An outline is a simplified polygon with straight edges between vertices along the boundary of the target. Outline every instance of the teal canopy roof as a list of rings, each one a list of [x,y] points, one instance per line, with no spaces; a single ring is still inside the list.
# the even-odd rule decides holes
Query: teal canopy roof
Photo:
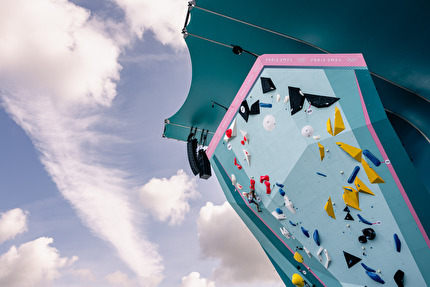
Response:
[[[368,66],[384,107],[391,122],[418,170],[428,170],[430,157],[429,139],[430,135],[430,115],[428,111],[430,107],[430,58],[429,54],[430,38],[430,19],[427,14],[430,9],[430,1],[363,1],[359,2],[341,1],[324,2],[313,0],[306,1],[198,0],[190,2],[189,21],[183,32],[191,56],[192,66],[192,81],[188,97],[176,114],[167,119],[163,136],[185,141],[192,127],[209,130],[208,142],[227,111],[219,105],[228,107],[239,89],[256,59],[255,55],[269,54],[340,53],[362,53]],[[232,49],[234,44],[246,50],[241,55],[233,54]],[[212,107],[212,100],[219,104]]]

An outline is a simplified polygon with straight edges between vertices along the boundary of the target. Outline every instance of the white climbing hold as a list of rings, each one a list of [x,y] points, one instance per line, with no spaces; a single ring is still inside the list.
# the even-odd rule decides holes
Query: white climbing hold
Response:
[[[277,102],[280,102],[281,98],[279,94],[277,94],[276,99]]]
[[[320,262],[323,263],[323,259],[321,255],[321,254],[323,251],[323,247],[320,247],[317,253],[317,256]]]
[[[250,166],[251,156],[247,150],[243,149],[244,154],[245,156],[245,160],[248,164],[248,166]]]
[[[231,177],[232,185],[235,186],[236,184],[236,178],[234,174],[232,174]]]
[[[266,115],[263,120],[263,126],[266,131],[271,131],[275,128],[276,122],[275,118],[272,115],[268,114],[270,115]]]
[[[232,146],[229,142],[227,145],[227,149],[230,150],[232,149]]]
[[[273,211],[272,214],[277,220],[281,220],[286,219],[286,218],[285,214],[279,214],[275,211]]]
[[[327,249],[324,249],[325,257],[326,255],[326,260],[327,260],[325,264],[325,267],[327,270],[331,261],[331,258],[328,253]]]
[[[289,96],[285,96],[284,101],[284,103],[288,103],[289,101]]]
[[[243,189],[243,186],[238,183],[237,182],[236,186],[239,190]]]
[[[344,171],[340,171],[341,174],[344,174]]]
[[[292,238],[291,237],[291,235],[285,227],[281,227],[283,228],[280,228],[282,234],[288,239]]]
[[[309,250],[304,246],[303,247],[304,251],[305,251],[309,258],[311,258],[311,254]]]
[[[350,224],[347,224],[348,229],[350,226]]]
[[[316,135],[318,136],[313,136],[313,139],[318,140],[321,138],[320,135]]]
[[[307,137],[309,137],[313,135],[314,131],[312,127],[308,125],[307,125],[303,127],[301,131],[302,136]]]

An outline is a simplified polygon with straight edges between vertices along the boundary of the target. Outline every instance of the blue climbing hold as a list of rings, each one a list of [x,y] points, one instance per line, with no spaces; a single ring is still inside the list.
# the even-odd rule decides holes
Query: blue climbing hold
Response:
[[[363,263],[361,263],[362,267],[366,270],[370,272],[377,272],[375,270],[367,266]]]
[[[376,166],[380,166],[381,162],[381,161],[374,156],[369,150],[364,150],[363,152],[363,156],[364,155]]]
[[[359,165],[358,167],[357,165],[352,172],[348,180],[346,181],[351,184],[352,183],[353,183],[360,169]]]
[[[268,103],[261,103],[260,101],[260,107],[265,108],[272,108],[272,104]]]
[[[401,250],[401,243],[399,238],[397,234],[395,234],[393,235],[396,248],[397,252],[400,252]]]
[[[326,177],[326,175],[322,173],[318,172],[316,172],[316,174],[321,176]]]
[[[308,230],[307,230],[302,227],[301,228],[301,229],[304,235],[309,238],[310,236]]]
[[[280,187],[279,192],[281,196],[285,196],[285,191],[281,190],[283,189],[281,188]]]
[[[295,222],[294,224],[290,219],[289,222],[292,226],[296,226]]]
[[[373,272],[367,271],[366,272],[366,273],[369,277],[375,281],[380,283],[383,284],[385,283],[381,277],[377,274]]]
[[[283,212],[280,208],[276,208],[276,212],[279,214],[283,214]]]
[[[318,230],[315,230],[313,234],[313,238],[315,242],[319,247],[320,245],[320,243]]]
[[[279,184],[281,183],[276,182],[276,186],[277,186],[281,188],[285,187],[284,186],[284,184]]]
[[[372,223],[366,220],[359,214],[357,214],[357,215],[361,221],[365,224],[370,225],[372,225]]]

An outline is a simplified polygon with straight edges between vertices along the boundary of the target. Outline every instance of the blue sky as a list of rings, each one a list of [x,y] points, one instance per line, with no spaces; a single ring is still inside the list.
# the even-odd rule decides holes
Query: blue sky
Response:
[[[0,149],[0,286],[171,286],[194,287],[251,286],[283,286],[258,244],[228,205],[215,178],[205,181],[194,179],[188,166],[185,143],[161,138],[164,119],[174,114],[185,100],[191,80],[190,58],[180,32],[184,20],[187,1],[165,0],[156,2],[147,0],[77,1],[55,0],[4,0],[0,12]]]

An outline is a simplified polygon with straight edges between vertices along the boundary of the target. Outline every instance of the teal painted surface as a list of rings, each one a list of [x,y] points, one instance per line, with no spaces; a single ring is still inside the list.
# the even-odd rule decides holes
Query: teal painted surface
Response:
[[[267,68],[262,71],[261,76],[270,76],[278,88],[272,93],[261,95],[261,84],[257,81],[248,95],[248,104],[258,100],[274,104],[272,109],[261,109],[261,115],[251,116],[247,124],[241,117],[237,116],[237,129],[245,129],[250,135],[249,145],[241,146],[236,138],[232,140],[232,149],[228,150],[224,141],[220,142],[215,152],[216,160],[222,163],[222,173],[219,162],[214,168],[229,201],[253,233],[273,261],[279,266],[290,266],[282,269],[281,278],[289,277],[298,270],[293,267],[298,264],[291,258],[292,252],[288,252],[289,256],[285,256],[276,236],[272,238],[263,221],[291,246],[306,246],[312,253],[311,259],[302,251],[305,262],[328,287],[338,284],[360,284],[368,286],[376,286],[359,265],[347,270],[342,250],[363,258],[364,263],[383,272],[383,279],[390,284],[394,284],[392,276],[398,268],[405,271],[407,278],[414,278],[414,282],[424,286],[429,281],[430,267],[425,260],[430,257],[429,250],[385,164],[374,169],[387,182],[383,184],[370,184],[363,169],[359,173],[359,177],[376,195],[360,194],[360,211],[350,209],[355,222],[344,221],[342,186],[348,186],[346,180],[355,166],[362,166],[334,144],[338,141],[372,151],[378,158],[383,159],[365,123],[358,95],[353,71],[330,69],[324,70],[291,68],[294,73]],[[383,145],[396,168],[399,163],[408,172],[401,177],[410,192],[416,183],[410,181],[418,178],[405,162],[409,159],[404,151],[398,151],[399,147],[392,139],[396,137],[387,119],[367,71],[356,71],[369,113]],[[314,112],[309,115],[301,111],[291,117],[289,111],[289,104],[276,103],[276,93],[286,94],[282,87],[294,84],[305,92],[341,97],[340,101],[331,107],[322,109],[314,108]],[[233,173],[246,191],[250,175],[256,176],[257,190],[264,206],[260,220],[245,202],[239,191],[235,191],[228,176]],[[270,174],[272,184],[279,182],[286,184],[284,189],[296,208],[297,214],[293,215],[282,205],[283,199],[276,187],[270,196],[265,194],[265,187],[258,182],[258,176]],[[300,225],[310,231],[319,230],[322,245],[328,250],[332,260],[328,270],[315,258],[317,248],[312,239],[306,239],[300,230]],[[358,221],[357,213],[372,222],[380,220],[383,225],[373,226],[377,233],[377,240],[365,245],[366,256],[362,255],[361,245],[357,240],[361,229],[369,227]],[[325,131],[327,117],[333,118],[334,106],[339,106],[347,129],[334,138]],[[320,162],[316,139],[301,137],[300,128],[307,124],[313,125],[316,134],[321,136],[320,142],[329,150],[324,161]],[[263,130],[261,121],[264,115],[271,113],[277,120],[276,128],[271,132]],[[323,208],[329,195],[335,203],[336,220],[329,218]],[[392,236],[395,231],[402,240],[402,254],[395,253]],[[280,206],[288,219],[279,221],[270,213]],[[285,239],[279,230],[281,226],[286,227],[296,239]],[[241,148],[246,148],[251,155],[251,166],[246,165]],[[235,156],[244,168],[239,171],[233,164]],[[298,222],[298,227],[292,227],[287,220]],[[323,172],[327,177],[319,177],[316,172]],[[286,265],[285,259],[293,263]]]
[[[427,48],[430,44],[430,38],[422,35],[430,35],[430,18],[426,16],[430,8],[430,2],[424,0],[420,1],[386,2],[365,1],[358,3],[354,2],[336,1],[328,3],[314,0],[305,2],[269,0],[262,3],[254,1],[196,0],[196,7],[191,10],[191,20],[187,28],[189,33],[228,45],[239,45],[246,50],[259,54],[283,53],[324,53],[315,48],[288,38],[219,16],[197,8],[200,7],[302,40],[333,53],[363,53],[371,71],[410,90],[406,91],[377,77],[372,76],[383,104],[385,108],[404,118],[413,125],[402,128],[394,122],[396,130],[401,138],[405,138],[414,125],[430,139],[430,112],[430,85],[428,80],[430,76],[430,59]],[[214,132],[225,112],[221,107],[211,108],[211,99],[225,106],[229,106],[255,60],[254,56],[244,53],[240,56],[233,54],[230,48],[200,39],[190,35],[186,39],[191,58],[193,74],[191,88],[187,99],[184,104],[165,126],[164,136],[180,140],[186,140],[191,125]],[[430,169],[430,162],[414,161],[414,166],[420,171]],[[430,144],[423,144],[419,148],[424,150],[424,154],[430,155]],[[421,98],[410,91],[420,94]]]

